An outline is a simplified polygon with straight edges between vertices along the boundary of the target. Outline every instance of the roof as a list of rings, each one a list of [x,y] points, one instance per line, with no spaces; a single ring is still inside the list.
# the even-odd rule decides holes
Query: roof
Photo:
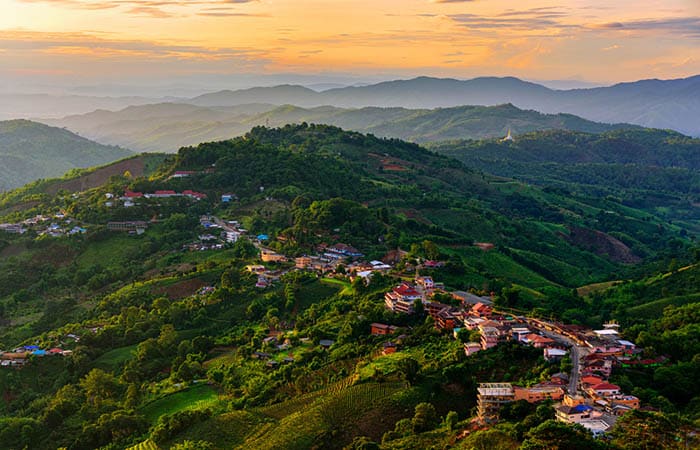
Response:
[[[618,390],[621,388],[618,386],[613,384],[607,383],[600,383],[595,385],[591,386],[591,389],[596,390]]]
[[[410,285],[405,283],[402,283],[402,284],[394,288],[393,291],[398,294],[404,296],[420,296],[420,293],[414,288]]]
[[[155,193],[155,195],[174,195],[177,193],[173,190],[156,190]]]

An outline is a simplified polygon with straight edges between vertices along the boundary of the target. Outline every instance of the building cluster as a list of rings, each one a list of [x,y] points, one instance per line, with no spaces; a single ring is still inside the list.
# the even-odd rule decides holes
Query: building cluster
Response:
[[[183,197],[190,198],[198,201],[207,198],[207,195],[203,193],[190,190],[185,190],[180,193],[173,190],[157,190],[152,193],[148,193],[136,192],[127,190],[119,199],[122,203],[124,207],[131,207],[138,205],[137,201],[144,198],[149,199],[157,199]],[[104,204],[109,207],[114,206],[114,195],[110,193],[105,194],[107,200]]]
[[[43,349],[35,345],[29,345],[16,348],[11,351],[0,351],[0,367],[7,367],[20,368],[25,365],[30,358],[35,357],[57,356],[68,355],[73,352],[70,350],[64,350],[58,347],[47,349]]]
[[[75,220],[66,216],[64,213],[60,212],[52,216],[48,216],[38,215],[20,222],[14,223],[4,223],[0,224],[0,231],[13,234],[23,234],[32,229],[38,236],[60,237],[86,233],[87,229],[77,224]]]

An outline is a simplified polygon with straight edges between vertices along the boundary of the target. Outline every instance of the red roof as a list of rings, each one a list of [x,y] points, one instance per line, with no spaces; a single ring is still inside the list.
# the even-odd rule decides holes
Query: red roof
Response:
[[[607,383],[601,383],[590,387],[592,388],[590,389],[597,390],[618,390],[621,388],[618,386],[613,384]]]
[[[125,191],[124,196],[125,197],[130,198],[134,198],[143,197],[144,194],[140,192]]]
[[[405,283],[404,283],[392,289],[394,292],[402,296],[420,296],[419,292],[416,290],[411,286]]]
[[[155,190],[155,195],[175,195],[176,193],[175,191],[171,190],[157,190],[156,192]]]

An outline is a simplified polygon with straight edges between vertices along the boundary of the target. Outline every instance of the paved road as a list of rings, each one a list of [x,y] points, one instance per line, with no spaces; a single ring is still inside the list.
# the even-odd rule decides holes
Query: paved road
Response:
[[[570,356],[572,363],[572,369],[569,378],[569,384],[567,389],[570,395],[576,395],[578,393],[578,384],[581,372],[580,360],[587,354],[587,348],[583,346],[578,345],[573,341],[567,337],[552,331],[541,329],[534,327],[537,329],[544,335],[567,345],[570,349]],[[530,325],[535,325],[529,322],[528,322]]]

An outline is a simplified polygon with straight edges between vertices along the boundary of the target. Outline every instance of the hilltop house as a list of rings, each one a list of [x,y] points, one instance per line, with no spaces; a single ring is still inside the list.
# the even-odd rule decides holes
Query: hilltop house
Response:
[[[421,294],[410,284],[405,282],[385,294],[385,302],[387,309],[396,312],[407,314],[412,314],[414,310],[413,306],[415,301],[421,301]]]
[[[373,335],[386,335],[395,333],[398,329],[398,327],[392,325],[388,325],[380,323],[372,323],[370,326],[372,336]]]

